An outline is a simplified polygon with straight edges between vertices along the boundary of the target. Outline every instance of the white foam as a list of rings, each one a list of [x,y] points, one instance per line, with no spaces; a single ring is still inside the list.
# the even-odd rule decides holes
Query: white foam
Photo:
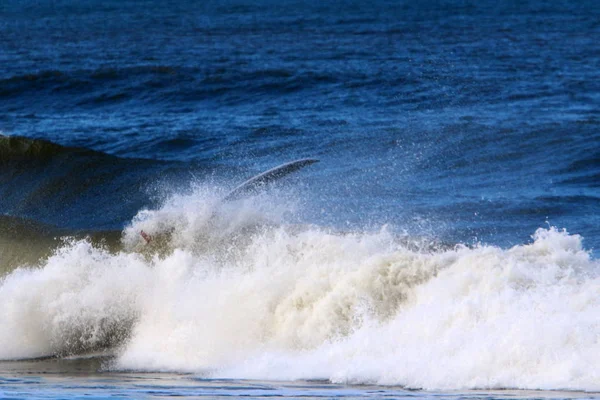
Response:
[[[336,382],[399,384],[415,388],[441,389],[484,388],[573,389],[596,390],[600,389],[600,308],[598,264],[582,251],[580,238],[552,229],[538,231],[533,245],[515,247],[507,251],[490,247],[458,250],[430,256],[439,260],[439,272],[436,277],[415,288],[411,302],[403,307],[389,321],[371,320],[350,335],[301,352],[285,350],[266,352],[252,356],[223,372],[225,376],[272,379],[326,378]],[[442,261],[443,257],[451,257],[448,264]]]
[[[148,284],[149,269],[140,257],[134,254],[124,254],[112,255],[103,250],[94,248],[86,240],[71,244],[48,259],[42,268],[19,268],[3,278],[0,285],[0,298],[2,302],[0,313],[0,359],[39,357],[76,351],[85,351],[112,339],[107,335],[118,334],[137,318],[139,296]]]
[[[532,243],[505,250],[490,246],[436,250],[418,250],[398,242],[386,229],[374,233],[336,234],[314,227],[292,227],[272,222],[281,218],[276,203],[263,210],[251,201],[220,210],[215,218],[210,196],[197,201],[185,196],[172,200],[160,210],[141,213],[124,234],[127,251],[111,254],[84,241],[69,244],[39,268],[19,268],[0,282],[0,358],[18,358],[94,349],[120,333],[115,368],[200,372],[217,377],[272,379],[329,379],[336,382],[373,383],[429,388],[526,388],[599,390],[600,382],[600,266],[582,247],[582,238],[553,228],[537,230]],[[153,257],[135,252],[139,228],[157,236],[161,229],[176,230],[165,254]]]

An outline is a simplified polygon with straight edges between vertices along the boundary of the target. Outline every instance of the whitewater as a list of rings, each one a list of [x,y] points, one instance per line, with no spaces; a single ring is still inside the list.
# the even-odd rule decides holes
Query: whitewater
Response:
[[[119,249],[87,238],[67,240],[47,258],[9,270],[0,279],[0,360],[12,360],[99,355],[107,356],[103,371],[136,371],[190,373],[210,379],[246,379],[267,381],[322,380],[345,384],[374,384],[433,390],[493,389],[526,389],[600,391],[600,263],[585,249],[584,238],[550,226],[535,231],[530,242],[506,248],[483,244],[471,245],[439,243],[432,239],[401,234],[388,226],[359,231],[343,231],[290,222],[299,205],[288,198],[265,194],[222,205],[219,190],[198,186],[192,193],[173,195],[158,209],[142,209],[124,229]],[[147,245],[138,233],[143,230],[154,238]]]

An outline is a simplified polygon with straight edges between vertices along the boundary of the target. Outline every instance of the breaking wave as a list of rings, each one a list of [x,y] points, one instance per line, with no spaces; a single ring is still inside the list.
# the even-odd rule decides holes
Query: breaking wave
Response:
[[[317,226],[287,223],[290,203],[263,196],[222,205],[216,193],[198,188],[193,194],[173,197],[157,210],[141,210],[123,232],[120,249],[109,248],[88,239],[71,239],[37,265],[25,265],[4,274],[0,282],[0,360],[69,355],[108,349],[114,356],[109,369],[190,372],[215,377],[270,379],[326,379],[336,382],[389,384],[417,388],[503,388],[599,390],[600,314],[600,264],[583,248],[583,238],[552,227],[535,232],[532,242],[507,249],[486,245],[442,247],[428,241],[396,235],[385,227],[373,232],[336,232]],[[139,234],[142,229],[153,240],[147,245]]]

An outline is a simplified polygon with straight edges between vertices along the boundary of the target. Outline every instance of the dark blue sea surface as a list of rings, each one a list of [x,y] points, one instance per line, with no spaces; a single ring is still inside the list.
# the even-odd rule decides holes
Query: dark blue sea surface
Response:
[[[210,174],[239,180],[296,157],[320,157],[321,165],[305,173],[310,209],[306,218],[320,223],[357,226],[385,224],[458,242],[483,241],[503,245],[525,242],[537,227],[549,224],[584,236],[588,248],[600,246],[599,214],[600,140],[600,5],[595,1],[537,1],[498,3],[492,1],[254,2],[65,1],[48,2],[5,0],[0,7],[0,130],[6,135],[53,142],[51,155],[23,157],[19,146],[1,139],[0,212],[60,226],[95,229],[122,226],[141,207],[150,203],[147,186],[166,181],[178,189]]]

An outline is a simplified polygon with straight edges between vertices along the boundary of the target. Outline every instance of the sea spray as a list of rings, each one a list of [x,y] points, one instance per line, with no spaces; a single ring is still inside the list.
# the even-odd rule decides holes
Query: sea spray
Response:
[[[0,281],[0,298],[2,302],[0,313],[0,359],[16,359],[75,354],[108,348],[123,342],[137,317],[139,310],[139,298],[149,284],[151,270],[138,254],[112,254],[103,249],[92,246],[88,240],[69,243],[46,260],[41,267],[21,267],[11,272]]]
[[[487,245],[438,248],[418,240],[410,245],[385,228],[374,232],[335,232],[316,226],[288,225],[276,205],[249,200],[222,209],[209,195],[202,201],[185,196],[173,199],[159,210],[142,212],[124,232],[124,249],[111,252],[86,240],[70,242],[36,268],[21,267],[5,276],[0,285],[0,359],[83,353],[108,348],[116,355],[109,368],[120,370],[174,371],[246,379],[326,379],[337,382],[401,385],[413,388],[460,388],[599,389],[600,319],[600,265],[583,249],[582,237],[552,228],[537,230],[531,243],[504,249]],[[154,253],[135,243],[141,227],[158,237],[166,230],[163,249]]]

